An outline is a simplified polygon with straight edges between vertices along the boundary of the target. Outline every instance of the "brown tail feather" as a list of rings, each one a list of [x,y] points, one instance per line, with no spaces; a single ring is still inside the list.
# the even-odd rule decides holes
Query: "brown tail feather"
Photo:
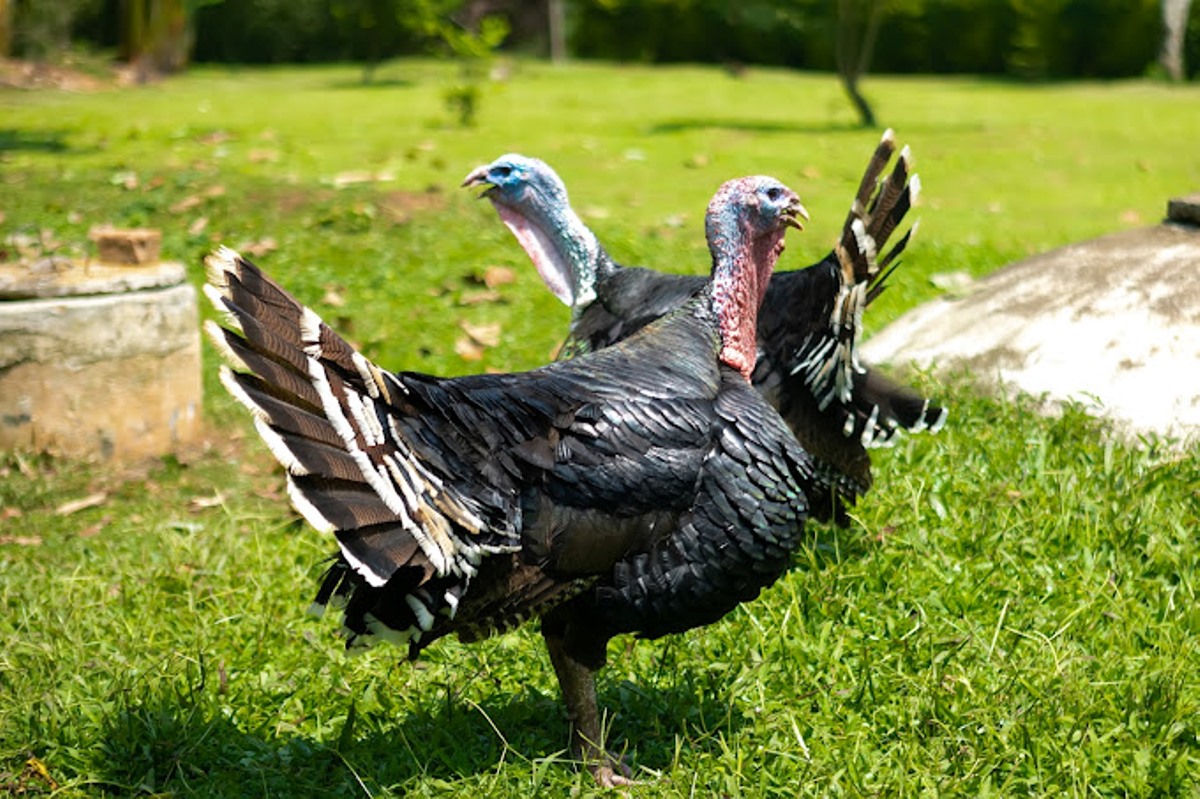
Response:
[[[346,616],[348,646],[356,647],[376,635],[415,645],[429,636],[438,619],[451,618],[482,555],[512,551],[519,547],[512,521],[491,513],[486,523],[471,492],[461,493],[416,454],[392,420],[404,411],[390,401],[407,391],[396,376],[383,373],[256,267],[224,247],[208,259],[209,283],[205,291],[235,331],[206,324],[213,341],[238,371],[223,366],[222,383],[254,415],[258,431],[288,473],[288,490],[296,509],[318,530],[336,533],[344,567],[332,572],[317,595],[320,606],[336,594],[358,610]]]

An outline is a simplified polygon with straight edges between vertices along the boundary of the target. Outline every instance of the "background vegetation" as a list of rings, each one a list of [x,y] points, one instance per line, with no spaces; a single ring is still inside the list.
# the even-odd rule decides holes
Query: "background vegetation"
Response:
[[[1125,439],[1076,410],[1043,419],[1030,399],[1009,402],[980,395],[967,378],[938,383],[914,377],[953,409],[941,435],[913,437],[876,456],[877,484],[845,532],[816,526],[792,573],[760,598],[714,626],[660,642],[614,641],[599,688],[615,737],[644,781],[634,796],[1196,796],[1200,771],[1200,450]],[[385,367],[451,373],[527,368],[546,362],[567,321],[490,208],[456,187],[468,170],[510,149],[543,156],[560,170],[585,218],[620,260],[694,273],[706,269],[701,213],[715,186],[733,174],[774,173],[799,190],[814,221],[790,241],[785,266],[814,262],[832,242],[877,133],[858,129],[833,77],[754,68],[736,78],[718,68],[502,63],[482,130],[450,125],[441,91],[459,78],[451,64],[406,60],[382,66],[374,86],[362,86],[356,68],[199,69],[165,83],[92,92],[0,92],[0,256],[84,252],[92,224],[153,225],[199,284],[201,257],[219,242],[242,248]],[[388,647],[348,660],[329,620],[303,616],[331,545],[288,509],[281,474],[215,379],[215,356],[205,348],[207,442],[193,451],[128,470],[7,453],[0,468],[0,794],[67,796],[596,796],[591,780],[564,761],[565,727],[552,672],[533,627],[472,647],[442,641],[415,665]],[[882,115],[913,148],[924,185],[920,230],[892,289],[870,311],[871,330],[938,291],[933,276],[960,270],[978,276],[1034,251],[1161,219],[1167,198],[1200,184],[1198,89],[1141,82],[1021,86],[974,79],[873,78],[870,89]]]
[[[510,34],[503,45],[507,51],[531,54],[548,52],[549,15],[556,2],[563,6],[570,52],[577,57],[633,61],[771,64],[811,70],[832,70],[836,61],[837,19],[854,7],[879,16],[878,44],[870,66],[883,73],[960,73],[1006,75],[1020,78],[1121,77],[1141,75],[1152,69],[1162,40],[1161,0],[848,0],[836,3],[817,0],[367,0],[0,0],[0,18],[12,3],[15,54],[40,58],[75,43],[86,47],[131,50],[142,46],[155,53],[157,38],[174,27],[199,62],[267,63],[360,60],[375,63],[386,57],[423,52],[438,38],[430,22],[452,18],[472,31],[487,14],[502,17]],[[1186,62],[1193,77],[1200,68],[1200,4],[1192,4],[1185,45]],[[135,30],[121,20],[136,19]]]

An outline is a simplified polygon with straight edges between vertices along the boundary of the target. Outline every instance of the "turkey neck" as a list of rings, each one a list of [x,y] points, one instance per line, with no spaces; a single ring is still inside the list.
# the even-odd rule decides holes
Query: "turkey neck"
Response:
[[[596,237],[565,201],[548,203],[540,197],[526,209],[496,202],[497,210],[503,222],[508,226],[532,260],[545,282],[562,302],[570,306],[575,318],[596,299],[596,284],[598,276],[607,276],[615,267]]]
[[[721,215],[709,227],[709,245],[713,260],[712,295],[713,308],[718,318],[722,345],[720,360],[739,371],[750,381],[757,357],[757,342],[756,337],[758,312],[776,262],[783,249],[784,229],[756,234],[737,220]]]

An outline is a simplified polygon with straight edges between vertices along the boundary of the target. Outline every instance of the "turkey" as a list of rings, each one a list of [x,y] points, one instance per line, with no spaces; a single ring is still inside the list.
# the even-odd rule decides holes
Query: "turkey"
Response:
[[[904,217],[919,190],[919,178],[911,173],[908,147],[902,150],[889,177],[880,180],[896,149],[894,133],[888,129],[870,159],[836,246],[823,260],[804,269],[774,273],[760,311],[758,328],[759,356],[752,382],[788,423],[804,448],[813,456],[833,502],[814,504],[813,515],[846,524],[846,506],[868,490],[872,481],[867,447],[889,442],[898,429],[938,431],[946,419],[945,409],[858,362],[856,346],[864,307],[880,294],[912,232],[911,228],[883,257],[877,255]],[[618,266],[570,206],[564,182],[545,162],[511,153],[471,172],[462,185],[480,188],[522,246],[552,293],[572,309],[570,331],[559,357],[568,358],[614,344],[685,301],[704,285],[705,278]]]
[[[445,634],[471,642],[538,618],[572,724],[572,749],[603,786],[627,783],[628,770],[604,751],[592,673],[604,665],[609,638],[627,632],[651,639],[714,622],[779,579],[801,541],[812,492],[819,493],[813,463],[778,415],[748,383],[756,359],[755,316],[787,231],[807,216],[796,194],[772,178],[754,177],[724,183],[707,208],[706,232],[713,260],[711,280],[678,308],[613,346],[528,372],[444,378],[410,372],[388,373],[369,361],[251,263],[225,248],[209,257],[207,293],[228,327],[207,323],[208,333],[230,364],[221,370],[222,384],[251,412],[256,428],[287,474],[289,499],[311,526],[336,538],[338,553],[316,593],[315,609],[341,608],[346,648],[359,649],[381,639],[407,647],[409,658]]]

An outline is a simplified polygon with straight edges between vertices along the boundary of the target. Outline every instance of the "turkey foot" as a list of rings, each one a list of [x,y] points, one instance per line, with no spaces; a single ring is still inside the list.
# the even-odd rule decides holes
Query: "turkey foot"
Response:
[[[562,637],[543,630],[546,645],[557,676],[571,726],[571,751],[588,769],[598,784],[607,788],[637,784],[631,778],[631,771],[620,758],[607,752],[602,746],[602,728],[595,690],[593,672],[570,657],[564,649]]]

